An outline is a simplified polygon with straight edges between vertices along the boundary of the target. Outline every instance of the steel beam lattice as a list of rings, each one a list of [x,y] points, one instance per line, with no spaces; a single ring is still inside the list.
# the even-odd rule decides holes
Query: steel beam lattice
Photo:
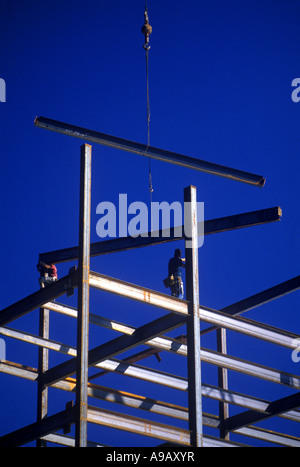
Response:
[[[275,416],[293,423],[300,423],[300,376],[236,357],[227,353],[227,331],[236,332],[293,351],[299,347],[299,335],[238,315],[300,289],[300,275],[219,310],[199,305],[198,231],[206,235],[279,221],[282,216],[281,208],[276,207],[204,221],[203,225],[197,222],[196,187],[190,186],[184,190],[184,200],[190,207],[190,212],[186,213],[183,231],[191,234],[178,237],[174,227],[167,238],[162,230],[135,238],[125,237],[90,244],[91,164],[92,147],[86,143],[81,146],[79,222],[79,246],[39,254],[40,261],[57,263],[78,260],[78,269],[72,268],[68,274],[51,285],[32,294],[0,311],[0,335],[36,346],[38,350],[38,363],[36,368],[7,361],[0,361],[0,372],[37,382],[37,421],[29,425],[0,437],[0,446],[12,446],[23,445],[36,440],[37,446],[45,446],[49,443],[71,446],[104,446],[88,440],[88,425],[94,424],[157,439],[180,446],[199,447],[203,446],[238,447],[248,446],[229,439],[229,433],[284,446],[300,446],[300,438],[256,426],[256,423]],[[181,240],[185,242],[187,300],[181,299],[90,270],[90,257]],[[108,135],[99,132],[37,116],[34,125],[102,145],[260,187],[264,186],[265,178],[261,176]],[[90,288],[150,306],[152,312],[165,313],[138,327],[117,321],[92,312],[90,304]],[[130,377],[143,382],[157,385],[187,393],[188,407],[93,383],[110,371],[120,378]],[[273,401],[263,399],[231,390],[227,376],[228,370],[280,385],[294,393]],[[57,313],[77,320],[77,347],[50,339],[49,329],[50,313]],[[173,358],[186,357],[187,378],[137,364],[151,354],[159,358],[160,352],[168,352]],[[125,409],[142,410],[145,415],[152,414],[186,422],[187,429],[90,405],[89,398],[114,404]],[[75,406],[69,406],[53,415],[48,415],[48,391],[49,387],[75,394]],[[39,336],[8,327],[10,323],[39,307]],[[89,329],[91,325],[115,331],[122,335],[89,349]],[[219,373],[217,386],[206,384],[202,379],[202,363],[216,366]],[[204,335],[216,330],[218,334],[217,350],[204,348],[199,341]],[[203,398],[218,401],[219,415],[203,413]],[[54,301],[59,297],[72,294],[78,288],[77,308]],[[62,363],[49,367],[49,352],[56,352],[69,358]],[[186,333],[174,338],[167,335],[168,331],[186,326]],[[143,344],[147,348],[122,359],[122,353]],[[203,431],[205,426],[219,431],[219,437],[210,436]],[[66,436],[66,427],[75,425],[75,436]],[[230,405],[241,408],[241,413],[230,415]],[[201,323],[209,323],[208,327],[200,330]],[[89,375],[89,369],[98,371]]]

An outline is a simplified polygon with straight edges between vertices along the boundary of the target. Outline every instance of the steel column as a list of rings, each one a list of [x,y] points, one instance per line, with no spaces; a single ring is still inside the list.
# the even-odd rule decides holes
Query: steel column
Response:
[[[222,422],[229,417],[229,404],[220,400],[219,405],[219,417],[221,422],[220,427],[220,438],[229,440],[229,434],[223,428]],[[227,338],[226,333],[227,335],[226,329],[222,328],[218,328],[216,333],[217,337],[217,351],[223,354],[227,355]],[[228,390],[228,370],[222,367],[218,367],[218,385],[220,389]]]
[[[200,327],[199,298],[198,252],[197,206],[196,187],[190,186],[184,190],[184,202],[185,232],[190,232],[191,238],[185,241],[186,271],[186,294],[188,302],[187,335],[188,371],[188,393],[189,415],[190,445],[199,447],[203,445],[202,422],[202,406],[201,383]]]
[[[48,414],[48,387],[42,384],[42,382],[38,380],[37,397],[37,421],[43,420]],[[50,311],[44,308],[40,308],[39,313],[39,336],[44,339],[49,339],[49,325]],[[38,370],[39,374],[43,373],[48,370],[49,364],[49,350],[43,347],[39,347],[38,352]],[[45,440],[38,439],[36,442],[36,447],[46,447],[47,443]]]
[[[77,354],[76,377],[77,380],[76,389],[75,447],[87,447],[87,407],[88,397],[87,393],[88,373],[88,346],[89,324],[89,278],[90,256],[90,222],[91,200],[91,146],[84,143],[81,147],[80,182],[80,202],[79,225],[79,251],[78,274],[78,308],[77,331]]]

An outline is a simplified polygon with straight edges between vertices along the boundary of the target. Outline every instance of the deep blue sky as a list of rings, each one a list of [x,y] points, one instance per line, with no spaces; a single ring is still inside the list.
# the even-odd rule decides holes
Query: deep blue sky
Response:
[[[197,187],[198,200],[205,202],[205,218],[209,219],[276,206],[283,209],[282,222],[206,237],[199,254],[201,304],[219,309],[299,274],[299,148],[300,103],[291,101],[292,79],[300,77],[299,60],[300,53],[299,30],[300,2],[295,0],[162,1],[150,0],[148,4],[150,22],[153,28],[149,64],[152,145],[265,176],[266,184],[262,189],[156,161],[152,162],[153,201],[183,201],[183,188],[192,184]],[[1,309],[38,289],[37,261],[39,253],[75,245],[78,241],[79,162],[81,141],[34,127],[34,117],[41,115],[143,143],[147,142],[145,60],[141,30],[144,19],[144,1],[64,0],[0,0],[0,77],[6,80],[6,103],[0,103],[1,139]],[[117,202],[119,193],[128,193],[128,202],[143,201],[149,204],[148,181],[148,159],[93,144],[91,241],[98,241],[96,206],[101,201]],[[180,242],[92,259],[91,266],[94,270],[163,292],[168,260]],[[36,385],[1,373],[0,435],[36,421]],[[293,363],[289,351],[229,332],[228,353],[299,375],[299,364]],[[137,326],[161,316],[163,312],[92,290],[91,312]],[[247,316],[300,334],[299,294],[295,293],[249,312]],[[125,377],[106,376],[98,383],[186,406],[186,395]],[[287,388],[229,372],[229,385],[234,390],[272,401],[294,392]],[[99,427],[89,427],[89,439],[113,446],[155,446],[159,441]],[[72,320],[51,313],[50,338],[75,346],[76,331]],[[37,367],[37,351],[33,346],[6,339],[7,360]],[[141,363],[171,373],[186,376],[186,360],[164,354],[160,364],[153,358]],[[53,389],[50,393],[49,413],[59,412],[72,396]],[[37,311],[9,325],[33,333],[38,333]],[[93,347],[115,336],[92,326],[90,340]],[[264,424],[277,431],[296,432],[295,427],[278,419]],[[203,382],[217,385],[216,369],[203,364]],[[217,403],[203,399],[205,412],[217,413]],[[216,346],[212,335],[201,340],[204,347]],[[60,276],[66,274],[72,262],[58,266]],[[117,410],[114,406],[91,400],[91,404]],[[172,426],[177,421],[152,417]],[[51,358],[51,365],[62,360],[56,355]],[[76,305],[76,296],[64,302]],[[144,417],[148,414],[129,411],[133,415]],[[233,407],[231,414],[244,410]],[[249,439],[231,437],[247,443]]]

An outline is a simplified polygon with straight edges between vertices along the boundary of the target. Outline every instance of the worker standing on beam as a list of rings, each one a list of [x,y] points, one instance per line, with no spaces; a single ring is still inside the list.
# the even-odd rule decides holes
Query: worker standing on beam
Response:
[[[40,282],[40,287],[43,288],[48,285],[49,285],[54,282],[58,279],[56,266],[53,264],[47,264],[41,261],[37,264],[37,268],[40,273],[39,284]]]
[[[178,298],[183,299],[184,293],[184,289],[182,277],[182,268],[185,267],[185,259],[181,257],[181,249],[175,249],[174,256],[169,260],[168,267],[168,278],[164,281],[165,287],[170,287],[171,295]]]

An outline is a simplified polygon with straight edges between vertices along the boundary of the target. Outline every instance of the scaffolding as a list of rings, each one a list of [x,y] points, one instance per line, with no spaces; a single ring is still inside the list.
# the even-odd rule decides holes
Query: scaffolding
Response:
[[[300,289],[300,275],[219,310],[200,305],[198,267],[198,237],[200,230],[206,235],[279,221],[282,215],[280,207],[276,207],[204,221],[202,227],[197,219],[197,194],[194,185],[184,189],[183,198],[190,211],[186,213],[181,237],[173,227],[167,238],[161,229],[155,236],[123,237],[90,244],[91,169],[92,145],[85,143],[81,146],[79,226],[79,246],[39,254],[39,260],[49,263],[58,263],[77,260],[79,264],[57,281],[0,311],[0,334],[38,346],[38,369],[4,360],[0,360],[0,372],[37,382],[37,418],[36,422],[0,437],[0,447],[20,446],[36,440],[37,447],[44,447],[51,443],[79,447],[103,445],[88,440],[88,423],[96,424],[157,439],[161,446],[200,447],[205,446],[224,447],[247,446],[230,439],[230,432],[282,446],[300,446],[300,437],[254,426],[257,422],[277,416],[296,423],[300,421],[300,376],[288,373],[227,354],[226,330],[232,330],[294,351],[300,346],[297,334],[239,316],[247,311]],[[179,240],[185,240],[186,274],[186,301],[162,293],[90,270],[90,257],[161,244]],[[96,143],[261,187],[265,183],[264,177],[136,143],[49,119],[41,117],[35,119],[36,126],[83,139],[91,143]],[[164,310],[166,314],[137,328],[90,312],[90,287]],[[92,380],[108,372],[115,372],[121,379],[127,376],[187,392],[188,408],[135,394],[94,384]],[[229,390],[227,370],[241,373],[284,386],[295,392],[277,400],[271,401]],[[77,348],[49,339],[50,311],[77,319]],[[135,364],[151,355],[159,356],[160,352],[168,352],[176,358],[183,355],[187,361],[187,378]],[[90,398],[117,404],[125,409],[132,408],[186,422],[187,429],[90,405]],[[48,415],[48,387],[56,388],[76,394],[75,403],[71,402],[62,410],[53,415]],[[10,322],[39,308],[39,336],[7,327]],[[93,348],[89,346],[89,324],[114,330],[122,335]],[[203,362],[218,368],[218,386],[212,386],[202,380],[201,369]],[[217,351],[203,348],[200,341],[202,335],[215,331],[217,340]],[[218,414],[203,413],[202,402],[203,396],[218,401]],[[49,350],[67,355],[68,359],[55,366],[49,367]],[[77,288],[77,308],[55,301],[59,297],[72,295]],[[115,357],[142,344],[148,348],[120,361]],[[187,332],[176,338],[167,336],[168,332],[183,326]],[[239,406],[242,412],[229,416],[229,405]],[[214,436],[203,433],[204,425],[213,428],[218,433]],[[75,424],[75,437],[66,436]],[[200,329],[201,322],[211,324],[206,329]],[[91,368],[102,371],[88,376]]]

